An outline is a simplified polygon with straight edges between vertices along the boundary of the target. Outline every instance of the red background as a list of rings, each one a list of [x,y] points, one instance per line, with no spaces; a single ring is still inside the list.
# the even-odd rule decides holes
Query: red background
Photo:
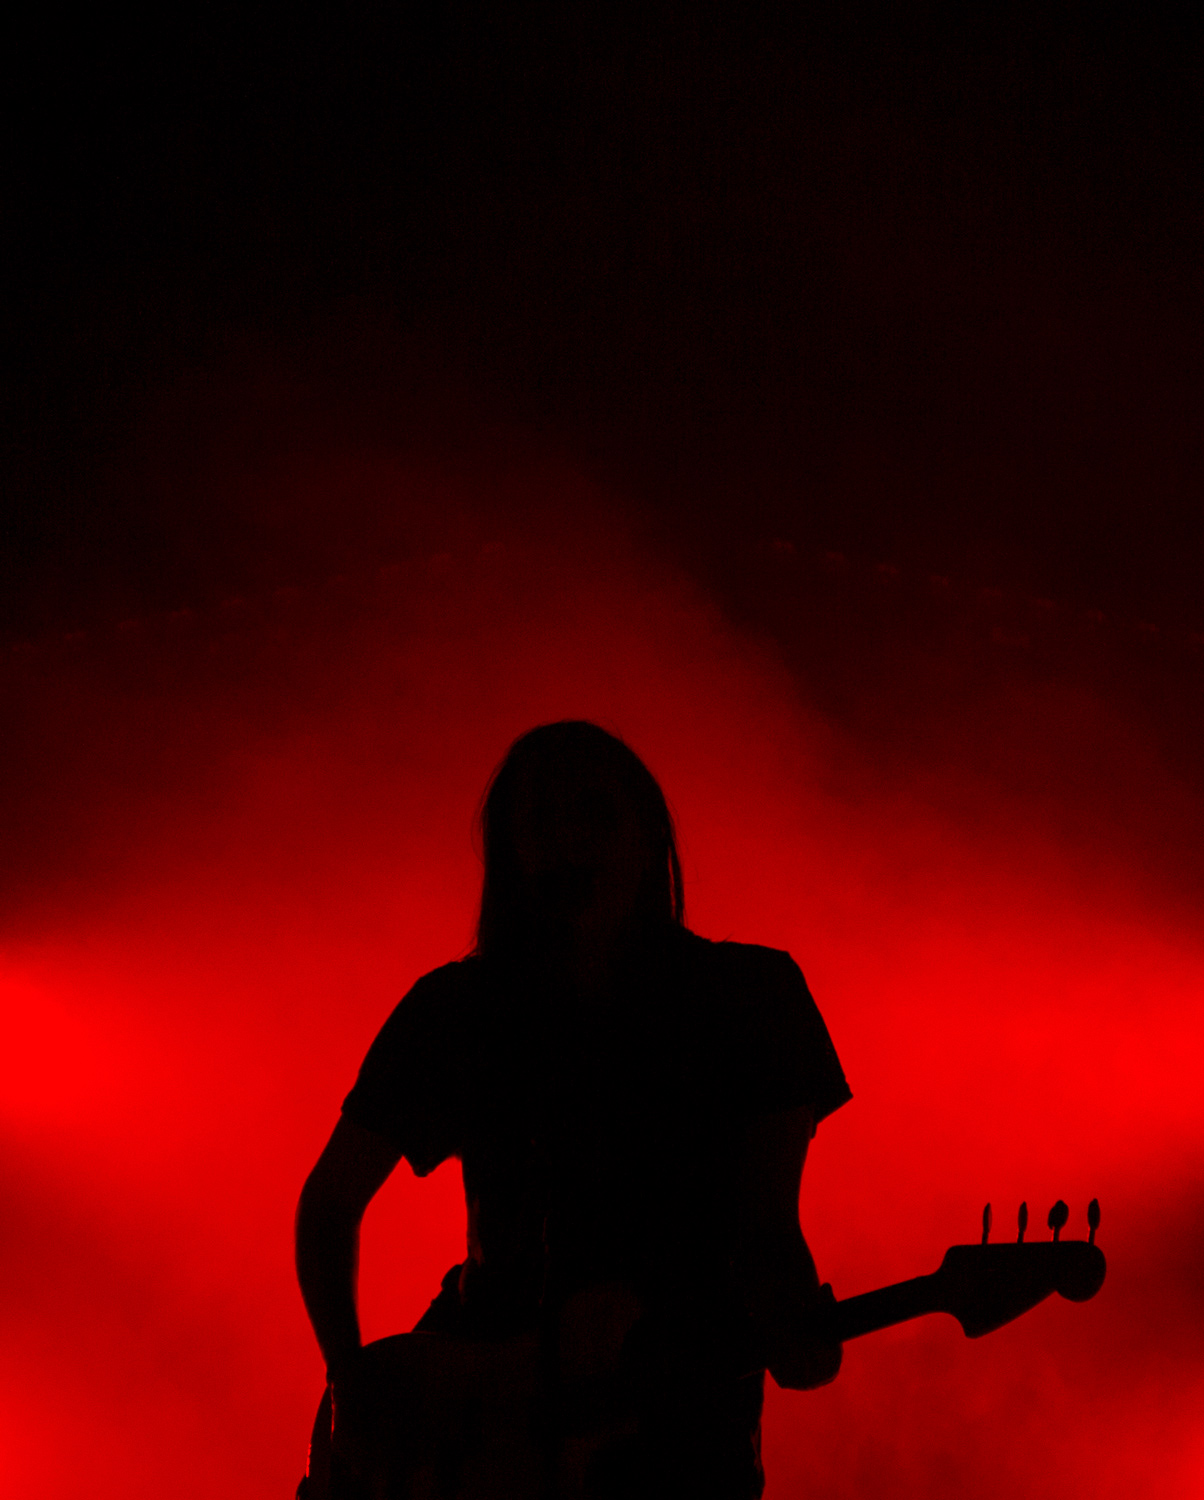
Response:
[[[0,53],[0,281],[0,1491],[44,1499],[290,1495],[322,1373],[292,1279],[290,1236],[295,1198],[375,1029],[416,975],[468,947],[479,875],[470,822],[486,777],[513,737],[541,719],[583,714],[615,727],[646,757],[679,814],[690,918],[700,932],[789,947],[809,977],[856,1095],[820,1132],[803,1182],[802,1219],[824,1274],[841,1296],[933,1268],[947,1244],[974,1239],[988,1198],[1002,1238],[1026,1198],[1036,1233],[1059,1196],[1077,1234],[1098,1195],[1110,1276],[1089,1306],[1053,1301],[980,1343],[937,1318],[862,1341],[830,1390],[769,1397],[765,1444],[772,1496],[1194,1497],[1204,1489],[1201,1373],[1204,733],[1200,412],[1204,395],[1204,29],[1189,8],[836,6],[455,0],[455,4],[87,10],[25,6]],[[463,1216],[453,1170],[418,1184],[402,1169],[367,1216],[362,1295],[370,1335],[410,1325],[459,1249]]]
[[[1200,1421],[1201,1009],[1204,969],[1194,871],[1175,868],[1170,830],[1199,818],[1199,801],[1166,763],[1149,727],[1086,686],[1045,682],[998,662],[1026,652],[983,636],[997,663],[934,766],[816,709],[768,633],[736,626],[699,585],[635,538],[615,507],[567,470],[512,473],[508,507],[465,480],[380,459],[276,481],[295,495],[356,486],[360,504],[403,501],[448,543],[317,585],[30,643],[3,666],[18,721],[25,783],[6,787],[12,880],[3,937],[3,1417],[9,1490],[48,1497],[284,1495],[299,1476],[322,1370],[291,1275],[289,1229],[296,1196],[376,1027],[416,976],[469,946],[479,874],[470,821],[487,776],[513,736],[537,721],[587,715],[624,733],[661,779],[679,819],[691,924],[702,933],[787,947],[802,964],[839,1049],[856,1098],[821,1127],[803,1180],[802,1220],[823,1274],[841,1296],[934,1268],[947,1244],[974,1239],[989,1198],[1002,1238],[1025,1197],[1037,1231],[1059,1195],[1081,1236],[1089,1197],[1101,1198],[1109,1280],[1089,1306],[1053,1301],[980,1343],[937,1317],[850,1346],[839,1382],[813,1395],[771,1392],[765,1420],[769,1495],[1192,1496],[1204,1482]],[[403,1165],[370,1210],[363,1235],[362,1311],[368,1337],[411,1326],[460,1250],[464,1215],[453,1165],[420,1182]],[[780,546],[752,559],[767,589],[815,590],[807,559]],[[847,585],[863,607],[907,579],[872,573]]]

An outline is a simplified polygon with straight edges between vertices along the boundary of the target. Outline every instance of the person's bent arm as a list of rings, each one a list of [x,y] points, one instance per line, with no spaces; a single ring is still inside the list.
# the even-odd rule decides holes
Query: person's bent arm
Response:
[[[799,1224],[798,1201],[802,1170],[814,1128],[810,1112],[802,1108],[761,1115],[748,1126],[742,1154],[740,1232],[735,1269],[745,1306],[752,1320],[770,1372],[780,1386],[806,1390],[830,1382],[839,1371],[843,1348],[824,1329],[825,1296]]]
[[[340,1119],[302,1190],[297,1210],[295,1241],[297,1273],[303,1300],[331,1378],[359,1352],[361,1341],[356,1298],[360,1223],[367,1207],[402,1155],[389,1140],[344,1118]]]

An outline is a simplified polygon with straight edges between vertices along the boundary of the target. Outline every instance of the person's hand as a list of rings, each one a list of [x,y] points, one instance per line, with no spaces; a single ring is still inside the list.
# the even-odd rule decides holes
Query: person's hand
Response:
[[[779,1386],[791,1389],[812,1389],[828,1384],[836,1378],[842,1365],[843,1346],[833,1333],[835,1299],[831,1286],[824,1283],[810,1303],[806,1317],[777,1342],[769,1362],[769,1371]]]

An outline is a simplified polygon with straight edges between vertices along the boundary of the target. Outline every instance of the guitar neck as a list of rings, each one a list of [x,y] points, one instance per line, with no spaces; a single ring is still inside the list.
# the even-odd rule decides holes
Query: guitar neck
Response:
[[[836,1336],[843,1342],[933,1312],[945,1310],[945,1304],[939,1289],[939,1277],[936,1273],[918,1277],[838,1301],[834,1309]]]

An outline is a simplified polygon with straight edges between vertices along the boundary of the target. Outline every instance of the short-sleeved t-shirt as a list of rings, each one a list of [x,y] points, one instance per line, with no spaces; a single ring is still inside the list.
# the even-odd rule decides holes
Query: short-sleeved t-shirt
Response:
[[[739,1150],[746,1126],[765,1113],[803,1107],[817,1123],[851,1097],[829,1034],[796,964],[785,952],[728,942],[713,943],[677,928],[642,950],[595,1003],[567,1002],[508,978],[473,956],[421,978],[384,1023],[343,1106],[347,1118],[390,1139],[421,1176],[451,1157],[461,1160],[468,1208],[468,1260],[450,1272],[420,1327],[488,1336],[531,1326],[575,1289],[616,1280],[631,1287],[645,1309],[637,1368],[661,1370],[632,1440],[597,1457],[611,1475],[596,1493],[630,1499],[688,1493],[692,1500],[754,1500],[764,1488],[759,1441],[763,1378],[735,1353],[748,1333],[731,1266],[739,1209]],[[668,1366],[655,1352],[671,1350]]]
[[[767,948],[705,939],[676,928],[626,969],[596,1004],[568,1006],[501,977],[476,956],[444,966],[418,981],[380,1031],[342,1108],[349,1119],[392,1140],[421,1176],[451,1157],[462,1162],[479,1309],[486,1322],[521,1322],[552,1284],[565,1291],[599,1280],[627,1280],[645,1300],[702,1296],[712,1306],[729,1267],[736,1212],[736,1155],[744,1127],[759,1114],[803,1106],[817,1123],[851,1097],[831,1039],[797,966],[788,954]]]

